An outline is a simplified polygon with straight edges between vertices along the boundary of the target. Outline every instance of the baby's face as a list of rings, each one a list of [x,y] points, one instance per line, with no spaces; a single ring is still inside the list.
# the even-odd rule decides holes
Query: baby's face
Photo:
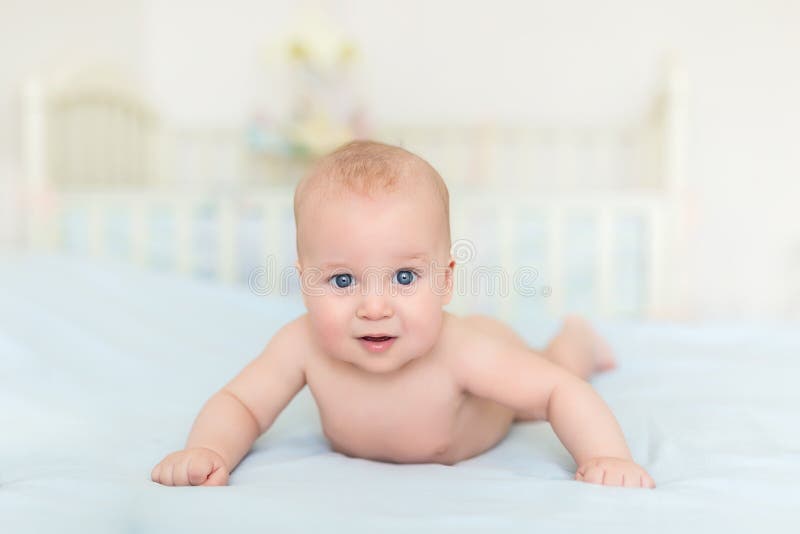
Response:
[[[326,354],[371,372],[382,373],[398,369],[410,361],[429,353],[438,340],[443,318],[442,306],[450,301],[453,264],[450,257],[447,231],[441,203],[431,195],[419,194],[383,193],[372,198],[350,193],[320,201],[302,215],[302,239],[298,264],[303,282],[303,296],[317,343]]]

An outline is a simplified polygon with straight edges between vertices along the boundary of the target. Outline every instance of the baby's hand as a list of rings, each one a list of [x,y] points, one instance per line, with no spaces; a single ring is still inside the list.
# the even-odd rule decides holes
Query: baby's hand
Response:
[[[206,448],[191,448],[169,454],[151,471],[151,479],[155,482],[169,486],[201,485],[206,486],[222,486],[227,484],[229,477],[228,471],[221,456],[214,451]]]
[[[575,480],[591,483],[613,486],[655,488],[655,482],[645,470],[633,461],[609,457],[599,457],[587,461],[578,468],[575,476]]]

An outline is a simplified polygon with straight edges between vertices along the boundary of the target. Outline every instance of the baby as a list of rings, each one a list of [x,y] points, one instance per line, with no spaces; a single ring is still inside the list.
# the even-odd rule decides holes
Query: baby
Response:
[[[402,149],[374,142],[355,141],[322,158],[296,188],[294,206],[297,235],[297,266],[307,313],[280,328],[258,357],[207,402],[193,425],[185,449],[168,455],[152,470],[151,479],[165,485],[226,485],[230,474],[262,433],[266,432],[294,396],[307,384],[319,410],[323,432],[336,453],[386,462],[454,464],[489,450],[505,437],[514,421],[547,420],[577,463],[576,480],[604,485],[654,488],[654,480],[632,458],[619,425],[609,408],[587,382],[592,373],[616,366],[610,349],[582,318],[568,317],[557,335],[541,353],[533,350],[506,325],[484,316],[458,317],[441,309],[452,299],[454,261],[450,254],[449,195],[442,178],[426,161]]]

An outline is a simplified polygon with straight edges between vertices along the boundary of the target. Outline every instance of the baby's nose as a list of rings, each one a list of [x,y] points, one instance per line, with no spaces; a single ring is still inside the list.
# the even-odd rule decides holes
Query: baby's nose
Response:
[[[362,319],[375,320],[391,317],[394,314],[391,306],[385,295],[375,294],[364,295],[357,311],[357,316]]]

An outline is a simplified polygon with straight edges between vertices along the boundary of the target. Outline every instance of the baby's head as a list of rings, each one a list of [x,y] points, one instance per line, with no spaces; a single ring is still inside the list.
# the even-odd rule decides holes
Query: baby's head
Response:
[[[297,239],[298,269],[301,276],[304,299],[317,343],[327,354],[371,372],[390,372],[427,353],[437,344],[443,318],[442,308],[451,298],[453,261],[450,255],[449,203],[447,188],[439,174],[426,161],[403,149],[375,142],[354,141],[322,158],[296,188],[294,204]]]

